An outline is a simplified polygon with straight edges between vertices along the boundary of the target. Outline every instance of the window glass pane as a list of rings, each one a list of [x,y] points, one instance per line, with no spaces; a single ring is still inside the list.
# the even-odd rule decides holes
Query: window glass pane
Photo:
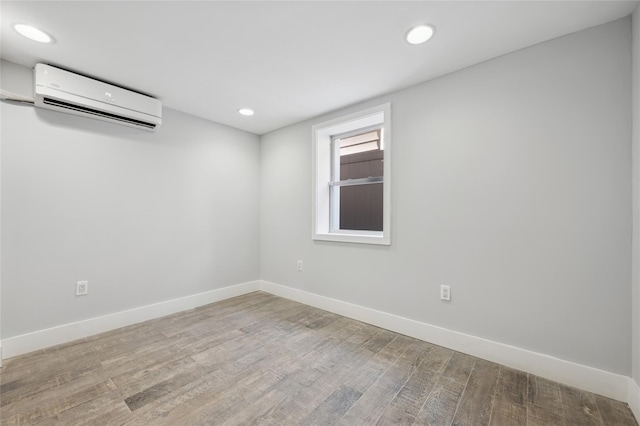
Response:
[[[339,139],[340,152],[340,156],[348,155],[352,154],[380,149],[380,128],[375,130]]]
[[[340,149],[340,156],[343,156],[353,154],[370,151],[374,150],[378,150],[378,145],[377,141],[372,141],[365,143],[342,147]]]
[[[347,155],[340,156],[340,171],[339,180],[355,179],[371,177],[379,177],[384,175],[384,151],[377,149],[374,151],[370,151]]]
[[[379,231],[383,231],[383,183],[378,184],[358,185],[344,187],[340,188],[340,229],[345,230],[358,230]]]

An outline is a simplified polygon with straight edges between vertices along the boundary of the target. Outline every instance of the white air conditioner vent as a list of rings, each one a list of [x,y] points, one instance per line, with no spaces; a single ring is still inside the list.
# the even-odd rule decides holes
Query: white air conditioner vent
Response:
[[[145,130],[154,130],[161,124],[162,108],[161,102],[154,98],[104,82],[70,72],[53,66],[42,64],[37,64],[34,70],[35,90],[35,105],[39,107],[111,122]]]

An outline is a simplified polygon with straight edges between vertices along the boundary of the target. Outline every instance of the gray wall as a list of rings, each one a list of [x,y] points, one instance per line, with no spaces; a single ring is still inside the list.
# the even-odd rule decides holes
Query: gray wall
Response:
[[[348,109],[268,133],[262,137],[261,204],[261,278],[291,287],[543,353],[625,375],[631,375],[631,254],[629,240],[631,232],[631,94],[630,22],[628,18],[528,48]],[[311,241],[311,125],[387,101],[392,103],[393,155],[392,243],[390,247]],[[439,301],[439,284],[451,284],[452,302]],[[304,272],[296,272],[296,259],[304,260]]]
[[[632,333],[632,339],[633,349],[632,353],[633,365],[633,378],[640,387],[640,5],[633,14],[633,146],[634,152],[633,159],[634,183],[633,194],[633,222],[634,226],[633,241],[633,289],[632,308],[633,312]]]
[[[97,121],[3,102],[1,106],[2,176],[2,338],[207,291],[259,278],[258,228],[260,149],[258,136],[193,117],[173,110],[165,109],[162,125],[155,134]],[[89,296],[75,297],[76,280],[89,280]]]

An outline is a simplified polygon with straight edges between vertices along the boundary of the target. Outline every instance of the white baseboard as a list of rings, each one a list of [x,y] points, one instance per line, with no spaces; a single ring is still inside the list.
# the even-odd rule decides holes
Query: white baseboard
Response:
[[[260,290],[260,281],[252,281],[166,301],[89,319],[66,324],[5,339],[1,341],[2,355],[5,359],[26,353],[104,332],[182,311]]]
[[[635,417],[637,422],[640,423],[640,385],[631,378],[628,378],[628,401],[629,406]]]
[[[497,342],[473,336],[425,323],[319,295],[284,286],[263,280],[260,287],[263,291],[351,318],[412,337],[520,370],[624,402],[629,402],[630,394],[628,382],[629,377],[609,372]]]

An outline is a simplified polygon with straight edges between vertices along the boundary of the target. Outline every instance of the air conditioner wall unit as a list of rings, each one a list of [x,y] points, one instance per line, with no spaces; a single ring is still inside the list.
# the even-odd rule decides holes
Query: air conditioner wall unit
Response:
[[[36,64],[34,71],[35,91],[34,89],[35,106],[115,123],[145,130],[153,131],[162,123],[162,103],[157,99],[101,81],[87,77],[45,64]]]

